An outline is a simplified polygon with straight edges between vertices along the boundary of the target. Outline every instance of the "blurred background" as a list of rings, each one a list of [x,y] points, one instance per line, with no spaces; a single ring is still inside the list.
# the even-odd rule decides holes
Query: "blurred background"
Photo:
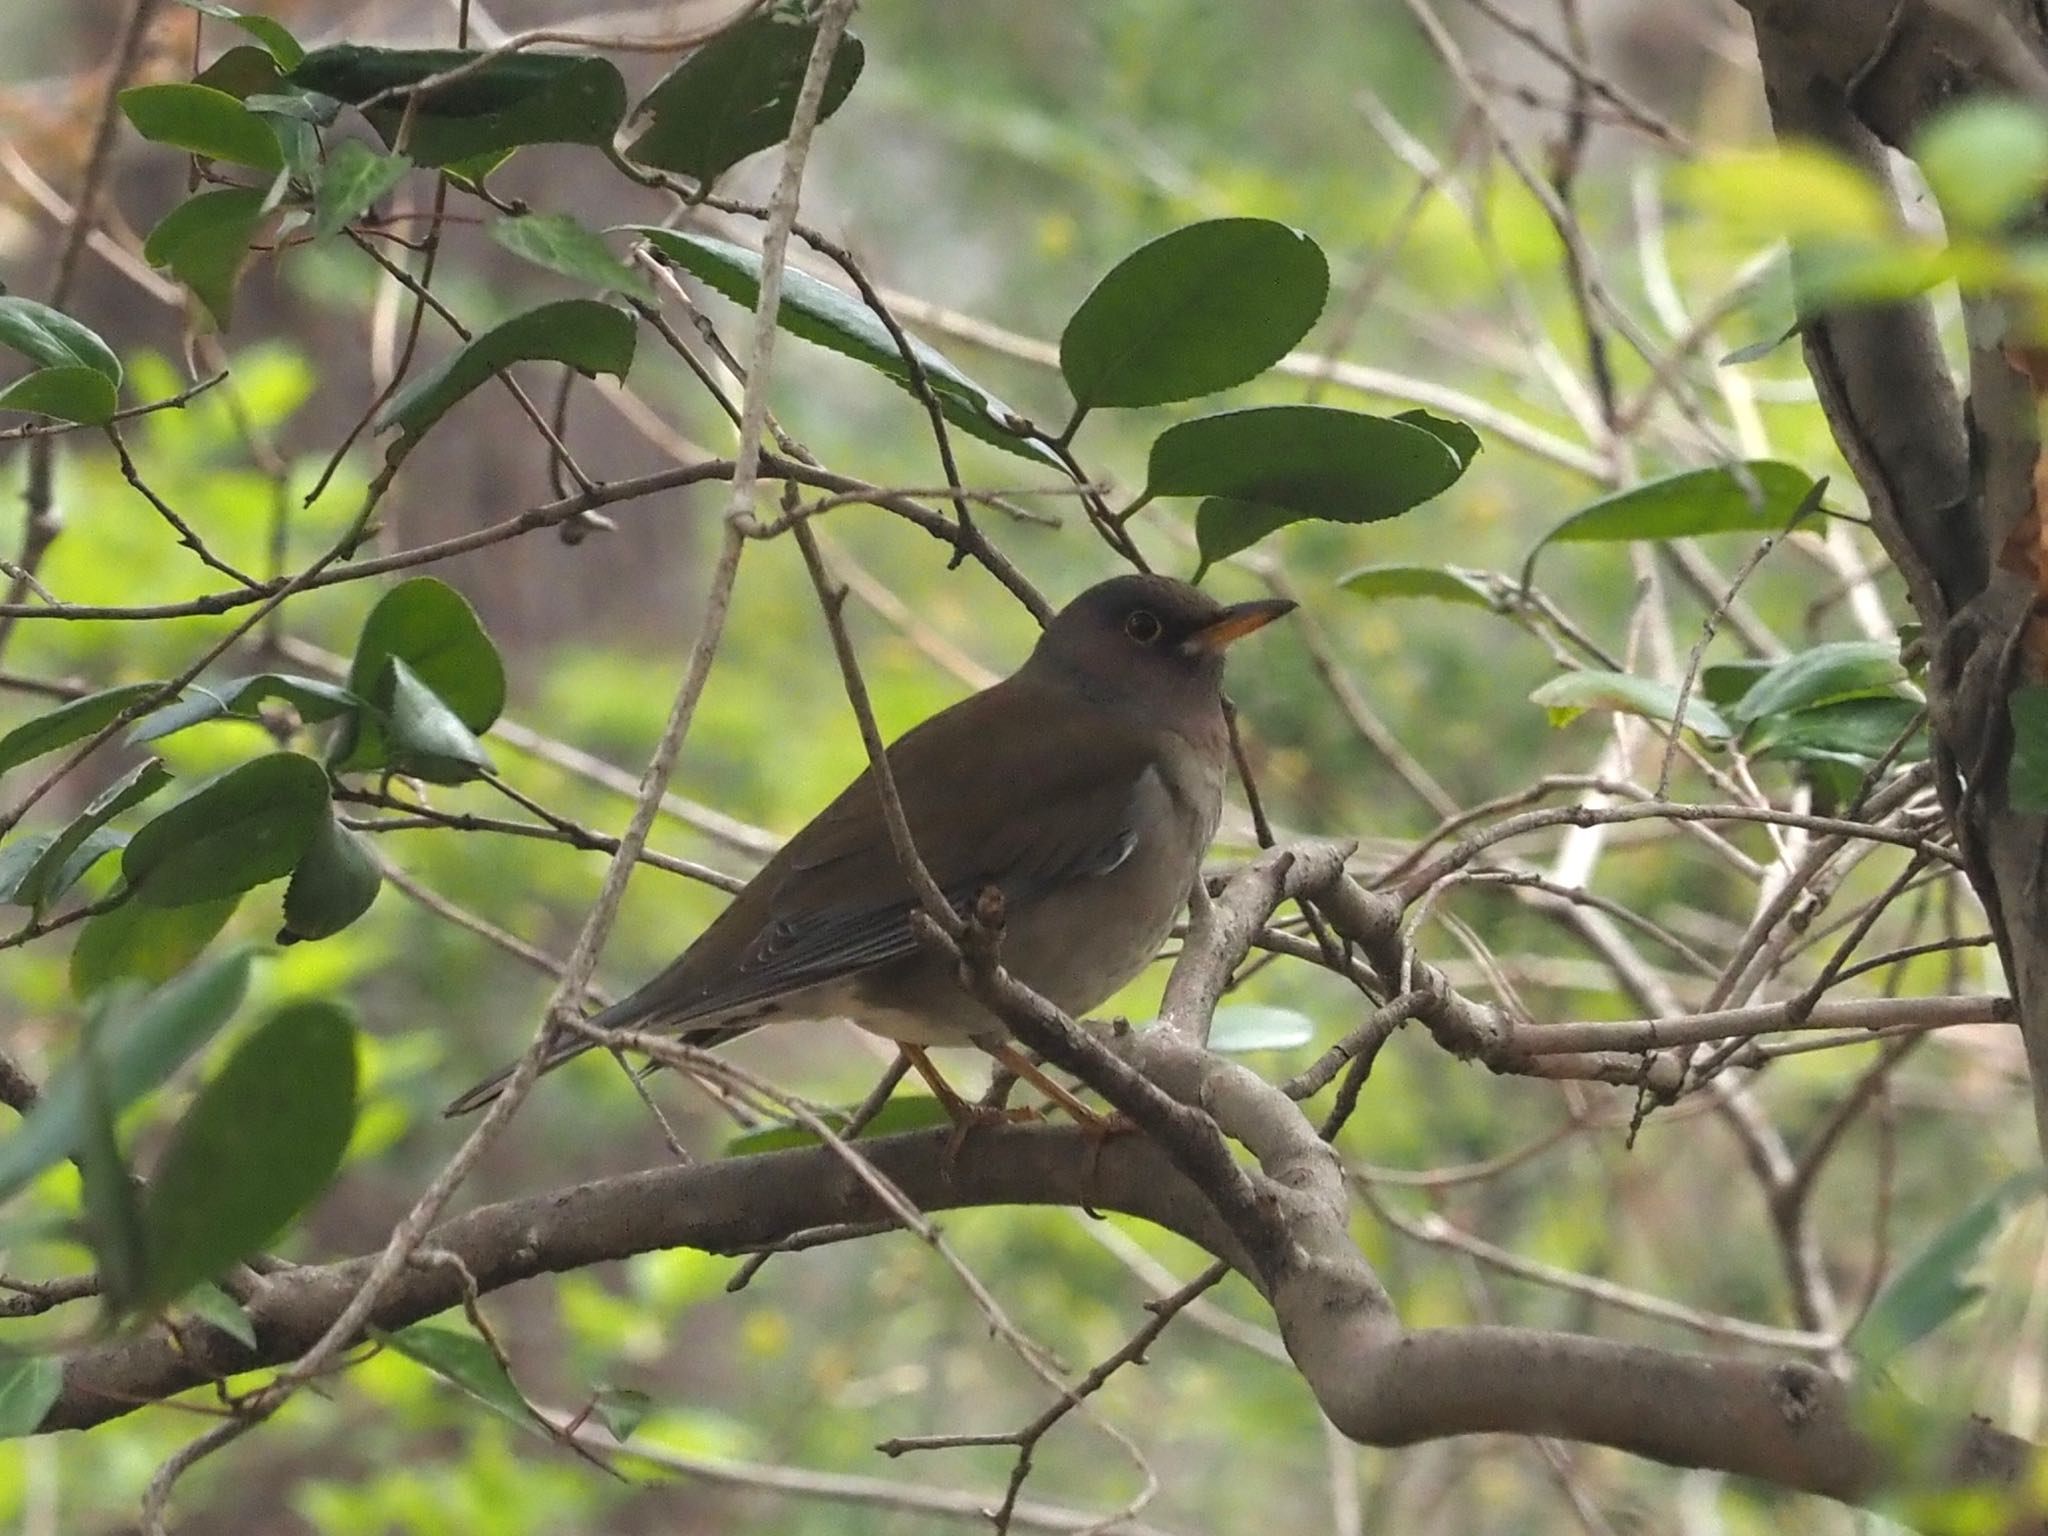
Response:
[[[1302,833],[1360,837],[1381,862],[1459,808],[1595,763],[1613,732],[1595,719],[1554,730],[1527,694],[1557,670],[1541,643],[1482,607],[1359,601],[1335,582],[1361,563],[1415,560],[1514,572],[1544,529],[1614,486],[1708,461],[1691,410],[1753,452],[1845,478],[1793,345],[1715,375],[1712,360],[1785,329],[1781,273],[1725,298],[1762,252],[1672,198],[1675,164],[1768,137],[1745,24],[1732,3],[1435,4],[1492,118],[1479,117],[1402,0],[969,6],[869,0],[856,15],[867,73],[815,144],[803,216],[854,251],[918,330],[1026,415],[1057,422],[1065,406],[1047,350],[1096,277],[1142,241],[1196,218],[1252,213],[1300,226],[1332,256],[1332,300],[1299,365],[1233,397],[1433,408],[1474,421],[1485,451],[1449,496],[1394,523],[1302,526],[1209,578],[1229,598],[1286,582],[1305,612],[1238,653],[1232,683],[1275,820]],[[735,1261],[677,1252],[518,1287],[485,1303],[531,1397],[573,1413],[600,1384],[648,1394],[637,1441],[696,1471],[621,1482],[492,1415],[404,1359],[374,1357],[197,1471],[182,1485],[179,1529],[340,1536],[410,1533],[875,1532],[974,1526],[792,1489],[811,1470],[999,1495],[1012,1458],[1002,1447],[885,1461],[872,1448],[888,1436],[1015,1427],[1046,1401],[944,1268],[908,1236],[779,1256],[734,1295]],[[1358,1233],[1411,1324],[1504,1320],[1728,1350],[1751,1346],[1426,1240],[1447,1224],[1526,1261],[1780,1328],[1801,1328],[1743,1138],[1691,1103],[1651,1118],[1630,1148],[1628,1093],[1489,1075],[1408,1031],[1384,1052],[1343,1150],[1407,1231],[1362,1211]],[[1140,1524],[1164,1532],[1844,1532],[1882,1529],[1876,1518],[1584,1448],[1479,1439],[1367,1452],[1328,1434],[1248,1287],[1232,1279],[1096,1400],[1160,1480]],[[713,485],[611,508],[616,527],[571,545],[546,532],[441,564],[507,655],[513,699],[491,749],[519,787],[584,825],[617,832],[699,619],[726,489]],[[370,1096],[347,1172],[289,1256],[331,1258],[373,1247],[460,1138],[438,1106],[530,1039],[550,978],[391,885],[366,922],[260,969],[262,995],[346,994],[371,1037]],[[137,422],[129,438],[155,485],[237,559],[265,560],[277,507],[310,484],[391,365],[401,295],[340,242],[252,265],[225,346],[234,387]],[[658,824],[658,848],[741,876],[857,771],[862,753],[798,553],[784,540],[749,551],[726,641],[673,785],[699,812]],[[1876,1264],[1913,1247],[1958,1201],[2034,1156],[2014,1040],[1958,1030],[1914,1054],[1829,1168],[1811,1211],[1816,1255],[1851,1312]],[[856,507],[825,520],[882,725],[898,731],[1017,664],[1035,626],[991,580],[900,520]],[[42,293],[119,16],[115,0],[14,0],[0,15],[0,274],[11,292]],[[1007,1209],[949,1216],[944,1229],[1025,1329],[1079,1369],[1117,1347],[1204,1257],[1134,1222]],[[1580,153],[1569,195],[1619,305],[1666,344],[1711,313],[1714,341],[1617,451],[1587,430],[1597,391],[1558,235],[1493,138],[1545,173]],[[606,861],[554,842],[424,829],[380,840],[410,883],[553,955],[566,952]],[[41,1536],[129,1530],[143,1483],[201,1421],[158,1407],[85,1434],[0,1445],[0,1528]],[[551,498],[544,448],[501,396],[481,392],[410,461],[381,511],[386,548],[450,537]],[[1423,948],[1475,992],[1508,991],[1538,1018],[1627,1018],[1642,1011],[1584,949],[1510,890],[1460,890]],[[61,456],[50,585],[76,601],[173,600],[213,585],[83,434]],[[651,1164],[671,1155],[615,1066],[589,1059],[543,1084],[462,1196],[479,1202]],[[1987,1308],[1899,1371],[1918,1391],[2039,1431],[2044,1224],[2030,1215],[1994,1247]],[[854,364],[784,339],[774,395],[782,423],[832,467],[890,486],[941,483],[919,407]],[[1544,590],[1602,643],[1651,670],[1698,639],[1700,574],[1614,546],[1547,553]],[[611,481],[731,446],[730,428],[672,356],[644,346],[631,398],[581,392],[566,431],[580,461]],[[89,258],[70,307],[121,351],[141,400],[202,374],[177,290],[122,252]],[[1753,893],[1670,837],[1621,831],[1601,854],[1601,889],[1703,944],[1739,931]],[[220,627],[202,618],[166,630],[34,622],[14,639],[9,669],[101,685],[158,675]],[[1857,635],[1904,606],[1883,572],[1859,621],[1839,562],[1793,553],[1766,563],[1744,587],[1744,613],[1792,644]],[[667,961],[725,900],[705,884],[643,868],[599,976],[621,990]],[[545,146],[520,152],[494,188],[598,228],[664,217],[667,202]],[[744,1041],[740,1057],[818,1103],[854,1103],[886,1063],[886,1047],[839,1026]],[[472,325],[572,288],[496,247],[457,207],[435,288]],[[1040,1447],[1026,1499],[1109,1513],[1139,1494],[1145,1475],[1099,1428],[1073,1418]],[[1116,567],[1067,502],[1043,498],[1032,521],[984,514],[995,540],[1056,603]],[[452,5],[265,0],[306,41],[449,46]],[[75,1028],[63,940],[7,954],[0,986],[15,1047],[46,1062]],[[1758,1115],[1793,1144],[1825,1122],[1876,1046],[1787,1059],[1755,1082]],[[143,232],[187,191],[183,160],[123,132],[110,193],[120,223]],[[295,603],[280,653],[302,671],[349,647],[374,594],[363,584]],[[1305,1016],[1323,1045],[1356,1024],[1357,996],[1308,968],[1272,966],[1242,996]],[[470,11],[480,43],[541,23],[596,35],[665,30],[665,7],[623,14],[496,0]],[[1077,443],[1088,470],[1133,489],[1165,410],[1097,416]],[[1628,109],[1598,102],[1582,149],[1564,146],[1566,16]],[[310,558],[342,527],[375,460],[356,447],[331,491],[289,525],[289,555]],[[702,1095],[670,1083],[658,1091],[688,1150],[716,1157],[735,1129]],[[1905,967],[1900,991],[2003,990],[1975,949]],[[196,13],[166,6],[139,79],[190,78]],[[215,725],[162,744],[187,773],[247,752],[246,727]],[[955,435],[970,485],[1031,484],[1029,467]],[[1158,513],[1141,535],[1162,569],[1194,569],[1185,523]],[[724,191],[764,197],[777,157],[744,164]],[[0,525],[16,517],[19,453],[0,467]],[[1275,1075],[1306,1065],[1311,1045],[1249,1059]],[[1149,1018],[1163,967],[1116,1003]],[[275,913],[248,902],[234,931],[267,938]],[[667,61],[616,54],[636,91]],[[1632,398],[1650,370],[1626,354],[1610,360]],[[735,338],[746,318],[714,296],[705,309]],[[1877,563],[1875,543],[1841,531],[1850,562]],[[618,770],[609,790],[557,743]],[[30,1341],[62,1331],[49,1320],[0,1325]],[[1707,546],[1725,572],[1752,541]],[[209,22],[201,59],[233,39]]]

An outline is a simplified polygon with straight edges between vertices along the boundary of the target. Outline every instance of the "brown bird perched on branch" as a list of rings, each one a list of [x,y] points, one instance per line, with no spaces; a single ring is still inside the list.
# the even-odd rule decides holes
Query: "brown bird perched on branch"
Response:
[[[1115,578],[1084,591],[1050,622],[1024,666],[1003,681],[946,709],[901,736],[886,752],[915,848],[939,889],[963,916],[985,887],[1000,891],[1006,918],[1000,959],[1011,974],[1072,1016],[1088,1012],[1133,978],[1155,956],[1187,899],[1220,816],[1229,750],[1221,687],[1226,646],[1293,609],[1281,599],[1222,605],[1189,585],[1157,575]],[[694,1046],[716,1046],[771,1020],[845,1018],[898,1044],[958,1119],[966,1108],[925,1057],[929,1045],[977,1045],[1069,1106],[1074,1100],[1021,1056],[1001,1020],[963,990],[950,965],[918,944],[909,922],[919,904],[900,868],[871,772],[866,771],[784,846],[680,957],[634,993],[594,1016],[592,1026],[670,1032]],[[495,1099],[512,1069],[506,1068],[458,1097],[447,1113],[464,1114]],[[594,1042],[577,1036],[552,1043],[543,1071],[583,1053]]]

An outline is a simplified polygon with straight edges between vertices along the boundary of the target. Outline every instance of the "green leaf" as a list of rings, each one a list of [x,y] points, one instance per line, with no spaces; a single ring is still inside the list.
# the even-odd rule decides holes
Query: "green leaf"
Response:
[[[87,920],[73,949],[68,969],[72,995],[84,1000],[117,980],[134,980],[154,985],[167,981],[186,969],[222,930],[238,906],[238,895],[213,902],[165,908],[130,900]]]
[[[1880,1366],[1942,1325],[1984,1292],[1984,1286],[1966,1276],[2016,1208],[2042,1191],[2042,1171],[2030,1168],[2001,1182],[1944,1225],[1887,1284],[1856,1331],[1853,1349],[1866,1366]]]
[[[929,1095],[909,1094],[892,1098],[859,1133],[863,1139],[914,1132],[952,1123],[941,1101]],[[802,1125],[776,1125],[746,1132],[729,1140],[724,1150],[727,1156],[741,1156],[820,1145],[823,1139]],[[826,1111],[818,1117],[836,1134],[842,1134],[852,1118],[846,1111]]]
[[[256,1336],[253,1322],[241,1304],[215,1284],[203,1281],[191,1288],[178,1303],[178,1308],[226,1334],[246,1348],[256,1348]]]
[[[287,69],[294,68],[305,56],[305,51],[295,38],[282,24],[267,16],[242,13],[214,0],[178,0],[184,5],[205,15],[230,22],[254,37]]]
[[[342,931],[368,911],[380,890],[382,875],[362,836],[343,826],[329,813],[288,883],[283,904],[284,928],[279,941],[318,940]]]
[[[1307,1016],[1293,1009],[1256,1004],[1225,1004],[1215,1009],[1208,1043],[1211,1050],[1229,1053],[1293,1049],[1309,1043],[1314,1037],[1315,1027]]]
[[[0,1356],[0,1438],[17,1438],[35,1433],[60,1394],[63,1382],[63,1360],[55,1356],[17,1356]]]
[[[336,235],[394,189],[414,167],[411,158],[401,154],[380,154],[363,141],[350,139],[336,145],[319,172],[314,188],[313,236],[317,241]]]
[[[301,1002],[283,1007],[239,1043],[218,1073],[205,1083],[180,1121],[150,1177],[144,1211],[149,1264],[143,1302],[167,1303],[269,1243],[312,1203],[338,1171],[355,1124],[358,1055],[354,1027],[344,1010],[328,1002]]]
[[[16,898],[22,883],[30,870],[36,866],[55,839],[56,833],[44,831],[31,833],[16,833],[0,846],[0,902],[17,905]]]
[[[589,376],[604,372],[624,380],[633,361],[636,333],[632,316],[611,305],[584,298],[556,301],[519,314],[474,337],[438,366],[422,375],[386,405],[375,422],[379,431],[395,425],[400,433],[386,456],[401,457],[457,402],[495,375],[520,360],[547,360],[566,364]]]
[[[131,706],[162,690],[163,683],[143,682],[116,687],[76,699],[31,720],[0,737],[0,773],[102,730]]]
[[[1853,698],[1896,695],[1908,677],[1898,659],[1896,646],[1890,643],[1858,641],[1827,643],[1793,655],[1771,667],[1733,706],[1732,719],[1744,726],[1765,716],[1790,712]]]
[[[1078,408],[1149,406],[1195,398],[1246,382],[1279,360],[1314,326],[1328,295],[1328,264],[1319,246],[1303,232],[1264,218],[1221,218],[1187,226],[1151,241],[1122,260],[1098,283],[1068,322],[1060,342],[1060,368]]]
[[[416,577],[386,591],[364,623],[347,681],[351,692],[374,701],[381,690],[388,705],[392,689],[390,662],[398,659],[472,734],[486,731],[503,709],[506,693],[503,663],[471,606],[455,589],[433,577]],[[383,765],[389,756],[381,723],[359,714],[336,749],[335,761],[342,772]]]
[[[386,742],[385,765],[401,773],[435,783],[460,785],[494,768],[482,744],[454,712],[402,660],[394,657],[388,662],[385,678],[373,695],[388,717],[383,724]]]
[[[872,367],[908,390],[908,367],[887,328],[862,301],[795,268],[785,266],[777,321],[782,330]],[[946,421],[984,442],[1039,463],[1059,463],[1052,451],[1017,434],[1009,425],[1017,414],[937,352],[914,337],[907,338]],[[735,302],[751,309],[758,299],[761,262],[758,253],[710,237],[647,226],[627,226],[663,256]]]
[[[1938,112],[1917,135],[1910,153],[1941,206],[1946,222],[1957,231],[1996,231],[2014,216],[2037,206],[2048,187],[2048,121],[2038,108],[2023,101],[1983,95],[1966,98]]]
[[[230,93],[195,83],[168,83],[131,87],[118,94],[120,108],[143,138],[209,158],[274,174],[284,167],[279,140],[269,125]]]
[[[86,847],[116,816],[151,797],[171,781],[171,774],[160,760],[149,757],[90,802],[85,811],[52,840],[46,851],[25,871],[11,898],[16,903],[44,910],[68,889],[96,859],[119,844],[102,841],[95,850]]]
[[[132,745],[150,742],[198,724],[228,718],[263,724],[259,708],[265,701],[282,700],[292,706],[304,724],[314,724],[364,708],[364,701],[347,689],[320,680],[288,674],[267,673],[225,680],[210,686],[192,685],[183,698],[143,717],[127,738]]]
[[[103,1050],[107,1091],[115,1116],[144,1093],[159,1086],[230,1017],[241,1001],[247,984],[249,956],[236,952],[180,977],[132,1004],[112,1009]],[[10,1198],[51,1165],[73,1154],[85,1130],[87,1084],[76,1058],[54,1074],[33,1110],[13,1134],[0,1142],[0,1201]]]
[[[420,94],[408,89],[482,58],[478,51],[383,49],[350,44],[320,49],[308,54],[288,76],[294,84],[358,106],[393,90],[399,93],[363,111],[388,146],[401,150],[420,166],[439,167],[540,142],[609,146],[627,108],[626,86],[615,65],[597,56],[524,51],[497,55],[472,72]],[[417,105],[406,128],[407,106],[417,95]]]
[[[1439,415],[1420,408],[1398,412],[1392,419],[1417,427],[1438,438],[1456,456],[1461,469],[1468,468],[1482,448],[1482,442],[1476,430],[1464,421]]]
[[[1552,725],[1564,725],[1591,709],[1631,714],[1670,723],[1678,711],[1678,688],[1673,684],[1632,674],[1595,670],[1562,673],[1531,693],[1531,700],[1546,708]],[[1719,712],[1696,691],[1686,701],[1685,726],[1704,738],[1722,740],[1733,734]]]
[[[1497,606],[1484,574],[1459,568],[1404,564],[1385,564],[1360,568],[1338,579],[1337,586],[1370,600],[1393,598],[1424,598],[1492,610]]]
[[[196,76],[193,83],[226,93],[247,104],[250,98],[278,92],[284,88],[284,77],[274,55],[264,48],[248,45],[237,45],[227,50]]]
[[[1146,497],[1211,497],[1196,515],[1201,569],[1254,543],[1277,528],[1306,518],[1360,524],[1398,516],[1447,489],[1463,471],[1457,456],[1436,435],[1409,423],[1335,408],[1315,406],[1263,406],[1199,417],[1170,427],[1155,440],[1150,453]]]
[[[1597,501],[1566,518],[1539,542],[1538,549],[1551,542],[1662,540],[1740,531],[1782,532],[1815,488],[1815,480],[1794,465],[1772,461],[1751,461],[1745,464],[1687,471],[1645,483]],[[1754,497],[1740,472],[1745,470],[1757,493]]]
[[[118,408],[118,389],[98,369],[82,366],[41,369],[18,380],[0,391],[0,409],[33,413],[72,423],[96,426],[109,420]]]
[[[138,902],[169,907],[221,900],[283,876],[294,868],[310,844],[328,807],[327,775],[314,760],[297,753],[277,752],[246,762],[217,776],[143,826],[124,849],[122,871]]]
[[[40,368],[57,369],[84,367],[100,374],[111,384],[118,386],[123,377],[121,362],[94,331],[48,305],[16,296],[0,296],[0,344],[22,355]]]
[[[118,1001],[118,994],[88,1017],[76,1066],[82,1086],[80,1135],[75,1151],[79,1167],[85,1235],[94,1254],[100,1296],[109,1315],[126,1311],[140,1290],[147,1261],[147,1245],[134,1183],[120,1152],[116,1129],[119,1111],[102,1042],[106,1018]]]
[[[523,215],[500,220],[491,227],[492,239],[511,252],[544,268],[606,290],[618,291],[652,304],[656,295],[647,280],[612,252],[601,237],[568,215]]]
[[[1761,717],[1746,735],[1745,748],[1755,757],[1809,762],[1838,762],[1865,768],[1879,759],[1919,716],[1922,708],[1915,701],[1888,696],[1847,699],[1813,708]],[[1909,762],[1925,758],[1928,748],[1923,732],[1902,748],[1897,760]]]
[[[1698,690],[1710,702],[1725,710],[1739,701],[1758,680],[1772,669],[1774,663],[1759,659],[1714,664],[1701,669],[1698,680]]]
[[[2009,767],[2009,802],[2013,809],[2036,813],[2048,812],[2048,684],[2032,684],[2015,689],[2009,699],[2013,744]]]
[[[249,253],[250,242],[266,215],[264,191],[248,188],[226,188],[199,193],[176,208],[154,227],[144,244],[144,257],[154,266],[164,267],[194,292],[221,330],[231,323],[235,284]]]
[[[473,1332],[421,1322],[391,1333],[373,1327],[369,1332],[386,1346],[416,1362],[519,1425],[533,1430],[537,1426],[524,1398],[486,1342]]]
[[[634,1389],[605,1386],[598,1389],[593,1398],[593,1411],[616,1441],[625,1442],[652,1411],[654,1401],[647,1393]]]
[[[741,159],[785,140],[792,126],[799,92],[819,28],[799,7],[775,5],[746,18],[693,52],[651,90],[633,111],[633,122],[648,121],[624,153],[649,167],[681,173],[707,185]],[[824,122],[843,104],[862,71],[865,46],[848,31],[841,36],[828,67],[817,121]]]

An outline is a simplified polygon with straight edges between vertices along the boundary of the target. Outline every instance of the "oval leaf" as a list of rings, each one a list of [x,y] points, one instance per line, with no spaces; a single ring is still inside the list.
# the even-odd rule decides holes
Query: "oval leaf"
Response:
[[[1785,713],[1854,698],[1895,694],[1908,677],[1898,658],[1896,646],[1887,642],[1831,642],[1791,656],[1773,666],[1732,706],[1732,718],[1744,726],[1767,715]]]
[[[490,1346],[473,1332],[423,1322],[391,1333],[373,1327],[369,1332],[385,1345],[445,1379],[490,1408],[526,1428],[536,1428],[532,1410]]]
[[[472,733],[485,731],[496,720],[506,701],[503,663],[471,606],[456,590],[435,578],[418,576],[386,592],[364,623],[348,678],[350,691],[388,710],[392,694],[391,661],[402,660],[413,676]],[[385,729],[380,722],[359,714],[337,749],[336,762],[343,772],[384,765],[388,758]]]
[[[296,85],[356,106],[395,91],[364,114],[386,143],[422,166],[437,167],[502,154],[522,145],[563,142],[608,148],[627,108],[626,87],[616,67],[601,57],[525,50],[488,57],[477,51],[384,49],[350,44],[314,50],[287,77]],[[473,65],[457,78],[418,93],[407,89]]]
[[[283,25],[266,16],[245,14],[215,0],[178,0],[184,5],[205,15],[230,22],[258,40],[288,70],[305,57],[304,48]]]
[[[117,387],[123,377],[119,360],[95,332],[54,308],[36,301],[15,296],[0,296],[0,342],[42,368],[90,367]]]
[[[535,264],[599,288],[620,292],[652,304],[656,296],[646,278],[617,257],[599,236],[568,215],[523,215],[500,220],[491,227],[492,238],[507,250]]]
[[[54,1356],[0,1356],[0,1438],[17,1438],[34,1433],[61,1392],[63,1380],[63,1360]]]
[[[1752,461],[1745,464],[1686,471],[1646,483],[1602,499],[1569,516],[1541,542],[1571,542],[1658,540],[1742,531],[1782,532],[1816,484],[1813,478],[1795,466],[1775,461]],[[1754,483],[1754,496],[1742,472]]]
[[[519,361],[542,360],[563,363],[587,375],[605,373],[624,380],[633,361],[636,333],[632,316],[611,305],[584,298],[550,303],[513,317],[478,335],[391,400],[377,418],[378,430],[396,425],[401,433],[387,454],[394,459],[403,455],[457,402],[499,372]]]
[[[380,889],[382,876],[363,836],[345,827],[330,813],[292,875],[284,899],[284,928],[279,941],[318,940],[342,931],[369,910]]]
[[[786,138],[793,123],[797,99],[819,28],[798,6],[775,5],[748,17],[702,46],[655,86],[634,111],[633,121],[649,120],[625,152],[629,158],[654,168],[678,172],[706,185],[737,162]],[[817,120],[821,123],[838,111],[858,79],[864,63],[864,45],[848,31],[842,35],[829,64]]]
[[[364,701],[346,688],[315,679],[287,674],[267,673],[223,681],[211,686],[194,685],[182,699],[142,718],[128,738],[133,745],[156,740],[198,724],[228,717],[262,725],[261,704],[277,699],[292,705],[302,723],[313,724],[364,708]]]
[[[331,1002],[303,1002],[284,1007],[239,1043],[221,1070],[204,1084],[174,1131],[149,1180],[143,1215],[148,1263],[142,1303],[167,1303],[267,1244],[315,1199],[338,1171],[355,1123],[357,1076],[356,1033],[347,1015]]]
[[[110,419],[118,408],[118,389],[98,370],[84,365],[37,370],[0,391],[0,409],[40,414],[58,420],[86,425],[99,425]]]
[[[1458,568],[1405,564],[1385,564],[1360,568],[1338,579],[1338,586],[1370,601],[1392,598],[1423,598],[1489,609],[1497,606],[1483,574]]]
[[[1564,725],[1589,710],[1615,711],[1671,723],[1678,709],[1678,688],[1673,684],[1632,674],[1593,670],[1562,674],[1532,692],[1531,701],[1546,707],[1552,725]],[[1685,703],[1685,726],[1704,738],[1720,740],[1733,734],[1719,712],[1695,690]]]
[[[272,174],[284,168],[278,136],[263,119],[248,109],[242,101],[224,91],[196,83],[170,83],[132,87],[119,93],[120,108],[143,138],[208,158],[241,165]]]
[[[201,192],[170,212],[151,232],[144,244],[144,256],[152,265],[166,267],[198,297],[219,328],[225,330],[231,322],[234,289],[257,228],[266,215],[264,192],[240,187]]]
[[[1302,231],[1262,218],[1223,218],[1186,226],[1141,246],[1106,275],[1077,309],[1060,339],[1060,368],[1078,408],[1149,406],[1194,398],[1246,382],[1283,357],[1314,326],[1328,295],[1328,266],[1320,247]]]
[[[167,909],[130,900],[86,920],[70,958],[69,977],[73,995],[84,1000],[116,981],[127,979],[155,986],[179,974],[211,943],[235,912],[240,898],[232,897]]]
[[[1210,1049],[1230,1053],[1293,1049],[1309,1043],[1314,1038],[1314,1025],[1307,1016],[1293,1009],[1256,1004],[1225,1004],[1214,1010],[1208,1044]]]
[[[73,700],[16,728],[0,738],[0,773],[99,731],[132,706],[162,690],[164,685],[155,681],[119,686]]]
[[[328,809],[327,776],[310,757],[282,751],[243,764],[217,776],[140,828],[124,850],[122,872],[138,901],[164,907],[216,901],[284,876],[299,863]]]
[[[325,239],[338,233],[393,190],[413,167],[413,160],[402,154],[381,154],[359,140],[346,140],[336,146],[320,169],[314,187],[314,213],[312,231],[315,239]]]
[[[114,1114],[165,1080],[228,1020],[240,1003],[247,985],[248,954],[237,952],[180,977],[117,1012],[108,1022],[99,1046],[106,1092]],[[13,1134],[0,1142],[0,1200],[8,1199],[48,1167],[74,1153],[86,1128],[87,1084],[76,1059],[54,1074],[31,1112]]]
[[[785,266],[778,326],[791,334],[866,364],[907,389],[909,374],[900,349],[886,327],[863,302],[798,269]],[[1017,416],[1007,405],[960,372],[948,359],[912,336],[909,341],[946,420],[984,442],[1041,463],[1059,464],[1056,454],[1019,435],[1008,426]],[[760,254],[710,237],[649,226],[628,226],[665,258],[735,302],[751,308],[759,298]]]
[[[1809,709],[1763,717],[1745,739],[1745,748],[1755,757],[1811,762],[1838,762],[1865,768],[1883,756],[1919,717],[1922,707],[1914,701],[1888,696],[1850,699]],[[1896,760],[1911,762],[1925,758],[1928,748],[1923,732],[1903,746]]]

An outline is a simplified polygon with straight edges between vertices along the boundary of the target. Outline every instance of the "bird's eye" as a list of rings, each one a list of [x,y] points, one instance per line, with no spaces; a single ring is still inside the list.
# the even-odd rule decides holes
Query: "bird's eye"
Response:
[[[1162,625],[1159,619],[1149,611],[1140,609],[1130,613],[1124,623],[1124,633],[1141,644],[1151,644],[1159,638],[1162,632]]]

